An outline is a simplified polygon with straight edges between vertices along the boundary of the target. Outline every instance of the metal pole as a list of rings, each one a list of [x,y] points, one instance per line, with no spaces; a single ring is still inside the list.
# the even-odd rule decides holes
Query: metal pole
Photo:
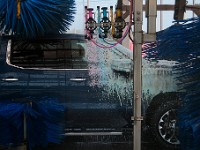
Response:
[[[193,0],[193,7],[195,4],[195,0]],[[193,19],[194,17],[194,10],[193,12]]]
[[[133,8],[134,8],[134,50],[134,57],[133,55],[134,61],[134,102],[133,100],[134,106],[133,108],[134,116],[132,119],[134,120],[133,132],[134,132],[133,142],[133,146],[134,150],[141,150],[141,119],[142,121],[141,112],[141,100],[142,82],[142,68],[141,70],[142,62],[142,55],[141,51],[142,47],[143,32],[142,30],[143,12],[143,1],[141,0],[134,0]]]
[[[164,11],[160,10],[160,30],[163,30],[163,12]],[[163,0],[160,0],[160,5],[164,4],[163,3]]]
[[[89,4],[90,0],[87,0],[87,8],[89,8]]]

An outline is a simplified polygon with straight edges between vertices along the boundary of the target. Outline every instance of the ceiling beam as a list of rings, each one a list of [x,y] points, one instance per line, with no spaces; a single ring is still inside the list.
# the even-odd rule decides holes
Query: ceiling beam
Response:
[[[168,5],[162,4],[164,5],[157,5],[157,11],[173,11],[175,10],[175,6],[173,5]],[[186,5],[185,8],[187,10],[193,11],[197,16],[200,16],[200,5]],[[129,7],[131,6],[127,5],[123,5],[122,8],[124,12],[123,15],[124,18],[127,18],[128,17],[130,13],[129,12]],[[146,5],[143,5],[143,11],[146,11]]]

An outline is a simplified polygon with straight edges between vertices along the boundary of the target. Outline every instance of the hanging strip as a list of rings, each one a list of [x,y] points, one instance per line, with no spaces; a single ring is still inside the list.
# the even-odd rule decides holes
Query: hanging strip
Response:
[[[17,14],[17,19],[20,19],[21,7],[21,0],[17,0],[17,12],[16,16]]]

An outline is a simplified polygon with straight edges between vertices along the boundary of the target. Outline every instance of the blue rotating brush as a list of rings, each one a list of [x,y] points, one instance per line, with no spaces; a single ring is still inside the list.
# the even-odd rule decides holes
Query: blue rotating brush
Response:
[[[179,73],[177,80],[179,81],[178,87],[183,91],[180,96],[182,105],[179,111],[179,130],[181,145],[181,150],[199,150],[200,148],[200,87],[200,30],[200,18],[190,18],[192,19],[186,20],[182,23],[176,24],[158,33],[157,34],[157,45],[152,48],[150,43],[144,51],[147,59],[160,59],[173,60],[179,62],[179,64],[176,68]]]
[[[69,27],[73,21],[73,16],[75,13],[75,1],[73,0],[41,0],[43,1],[37,0],[0,0],[0,32],[17,36],[33,38],[32,37],[40,36],[45,34],[54,33],[60,33],[60,32],[68,30]]]
[[[64,106],[58,103],[56,99],[44,97],[40,99],[28,98],[27,97],[27,101],[18,101],[20,102],[12,101],[1,101],[0,104],[0,145],[7,147],[14,147],[19,145],[26,142],[30,150],[31,149],[37,146],[40,147],[44,147],[48,145],[48,143],[54,143],[59,144],[62,140],[62,135],[64,131]]]

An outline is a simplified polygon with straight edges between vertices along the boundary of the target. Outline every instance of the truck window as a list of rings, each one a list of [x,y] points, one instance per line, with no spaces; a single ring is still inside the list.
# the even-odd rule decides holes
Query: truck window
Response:
[[[37,40],[12,40],[11,48],[10,53],[10,63],[16,66],[22,67],[25,68],[43,68],[62,69],[86,69],[87,67],[87,63],[85,55],[84,42],[83,40],[61,39],[39,39]]]

